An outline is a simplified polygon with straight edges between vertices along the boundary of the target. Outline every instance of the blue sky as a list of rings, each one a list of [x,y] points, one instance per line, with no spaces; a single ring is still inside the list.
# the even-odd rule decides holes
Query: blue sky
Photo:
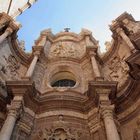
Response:
[[[51,28],[54,34],[58,32],[63,31],[64,28],[67,27],[71,28],[71,31],[74,32],[79,33],[81,30],[81,28],[85,28],[90,30],[93,32],[93,36],[100,42],[101,51],[105,50],[104,42],[107,41],[111,40],[111,33],[108,26],[111,22],[113,20],[122,13],[126,11],[132,14],[136,20],[140,20],[140,10],[139,6],[140,4],[140,0],[38,0],[31,8],[26,10],[23,14],[18,17],[17,20],[18,21],[22,24],[22,28],[18,31],[18,39],[20,40],[24,40],[25,42],[26,51],[30,51],[31,50],[35,40],[39,37],[40,32],[45,29]]]

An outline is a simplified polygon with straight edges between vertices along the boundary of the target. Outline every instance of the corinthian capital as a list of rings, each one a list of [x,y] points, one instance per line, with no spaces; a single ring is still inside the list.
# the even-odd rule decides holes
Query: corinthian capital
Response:
[[[114,105],[110,105],[106,106],[108,105],[104,106],[101,105],[100,108],[100,112],[103,118],[109,118],[113,119],[114,111]]]
[[[12,100],[10,105],[7,105],[8,115],[13,116],[17,118],[21,112],[23,107],[23,98],[21,97],[14,97],[14,99]]]
[[[43,48],[42,46],[35,46],[33,47],[33,51],[34,57],[35,55],[39,56]]]

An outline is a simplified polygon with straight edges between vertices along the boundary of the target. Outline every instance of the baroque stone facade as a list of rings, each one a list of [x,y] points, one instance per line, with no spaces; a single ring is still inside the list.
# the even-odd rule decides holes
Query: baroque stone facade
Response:
[[[12,18],[4,13],[1,13],[0,24],[0,130],[0,140],[140,140],[140,93],[139,95],[140,88],[140,22],[135,20],[130,14],[124,13],[114,20],[110,27],[113,34],[112,42],[106,42],[107,52],[104,54],[100,54],[98,42],[92,35],[90,31],[83,28],[79,34],[74,33],[67,30],[54,35],[50,29],[42,31],[38,39],[36,40],[31,53],[26,53],[24,50],[24,42],[19,42],[16,36],[19,26]]]

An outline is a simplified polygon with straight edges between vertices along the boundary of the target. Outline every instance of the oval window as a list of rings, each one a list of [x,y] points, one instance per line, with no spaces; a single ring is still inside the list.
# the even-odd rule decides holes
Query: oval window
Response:
[[[51,85],[53,87],[74,87],[76,83],[75,76],[70,72],[65,72],[67,71],[63,72],[59,72],[54,75],[53,76],[51,82],[52,80]]]
[[[73,86],[77,83],[73,80],[67,79],[63,79],[59,80],[55,82],[54,83],[53,85],[52,83],[52,87],[75,87]]]

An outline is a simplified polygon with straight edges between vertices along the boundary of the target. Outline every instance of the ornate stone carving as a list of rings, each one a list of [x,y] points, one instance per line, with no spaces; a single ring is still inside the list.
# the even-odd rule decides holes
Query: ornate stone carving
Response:
[[[81,47],[76,43],[68,41],[64,41],[66,42],[59,42],[55,44],[52,45],[50,51],[49,56],[50,58],[55,57],[70,57],[75,58],[79,57],[78,58],[82,56],[85,52],[84,47]]]
[[[38,135],[40,139],[41,140],[61,140],[59,139],[64,140],[80,140],[81,134],[82,136],[81,132],[80,132],[75,129],[68,128],[66,124],[63,120],[63,116],[61,114],[59,117],[59,121],[58,121],[55,123],[54,124],[52,127],[52,128],[49,129],[45,128],[45,129],[40,131],[38,134]]]
[[[63,140],[67,140],[65,139],[70,140],[80,140],[80,137],[81,133],[76,131],[76,129],[70,129],[66,128],[68,129],[59,128],[57,129],[45,129],[44,131],[40,131],[39,134],[39,136],[41,140],[46,140],[44,139],[49,140],[61,140],[59,139]]]
[[[125,26],[131,34],[134,34],[138,32],[139,30],[140,32],[140,22],[138,21],[134,21],[136,22],[126,19],[124,19],[123,22]]]
[[[129,70],[128,66],[124,60],[122,60],[117,56],[115,56],[110,62],[108,66],[109,68],[109,75],[111,80],[113,81],[117,81],[118,83],[118,88],[122,87],[123,85],[126,81],[128,77],[128,70]]]
[[[7,63],[6,67],[5,68],[7,76],[8,74],[9,79],[13,79],[14,80],[19,79],[19,74],[17,70],[20,68],[20,64],[13,55],[11,55],[7,58],[4,56],[3,56]]]

